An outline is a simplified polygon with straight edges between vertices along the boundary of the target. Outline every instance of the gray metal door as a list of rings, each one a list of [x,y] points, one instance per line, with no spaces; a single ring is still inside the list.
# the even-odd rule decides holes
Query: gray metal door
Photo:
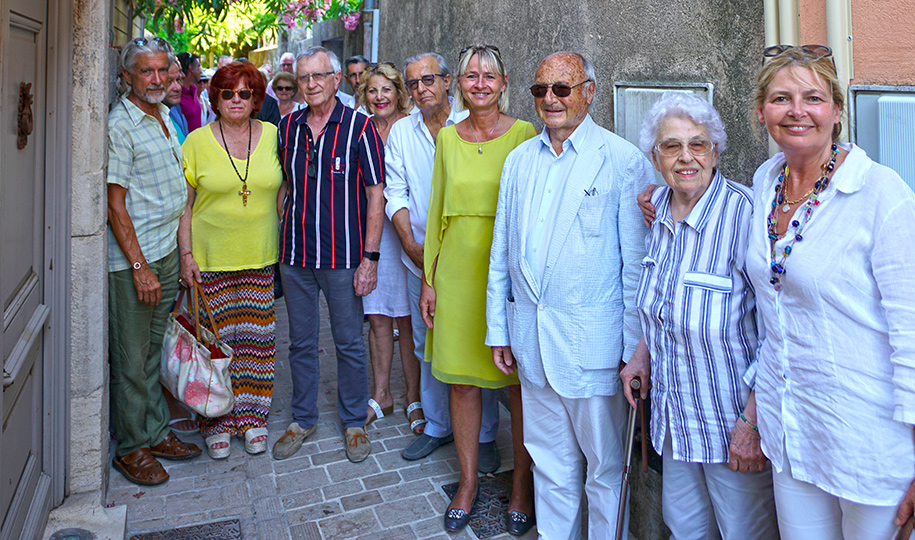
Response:
[[[51,482],[43,463],[43,435],[45,341],[47,336],[50,310],[45,295],[45,142],[47,31],[48,0],[4,0],[0,14],[0,94],[2,101],[0,108],[0,256],[0,305],[3,314],[0,351],[3,367],[3,391],[0,413],[2,417],[2,438],[0,442],[0,540],[36,537],[46,518],[50,504]]]

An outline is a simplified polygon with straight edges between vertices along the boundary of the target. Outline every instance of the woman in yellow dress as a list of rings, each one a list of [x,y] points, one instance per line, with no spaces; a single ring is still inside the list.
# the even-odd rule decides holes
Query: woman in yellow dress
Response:
[[[514,470],[512,495],[509,506],[509,532],[523,534],[532,524],[532,489],[531,458],[523,447],[520,386],[517,375],[506,375],[495,367],[490,348],[485,345],[485,310],[488,269],[501,172],[506,156],[522,142],[536,135],[536,131],[530,123],[514,119],[504,113],[508,105],[508,81],[498,49],[487,45],[474,45],[461,51],[456,81],[459,91],[455,99],[455,108],[469,110],[469,118],[440,130],[436,143],[435,161],[424,251],[424,277],[419,307],[427,327],[425,360],[432,362],[432,373],[438,379],[449,384],[452,427],[461,470],[460,485],[445,515],[445,530],[458,531],[467,524],[478,490],[478,440],[481,424],[481,388],[498,388],[510,386],[511,393]]]

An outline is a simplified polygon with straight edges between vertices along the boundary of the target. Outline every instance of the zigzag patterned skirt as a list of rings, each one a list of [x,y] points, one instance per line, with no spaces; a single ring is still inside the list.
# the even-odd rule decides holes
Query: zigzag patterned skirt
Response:
[[[234,349],[234,356],[230,369],[236,403],[232,412],[221,417],[212,419],[198,416],[201,434],[205,437],[225,432],[240,436],[249,428],[266,426],[271,403],[274,379],[275,330],[274,267],[236,271],[202,272],[202,285],[222,339]]]

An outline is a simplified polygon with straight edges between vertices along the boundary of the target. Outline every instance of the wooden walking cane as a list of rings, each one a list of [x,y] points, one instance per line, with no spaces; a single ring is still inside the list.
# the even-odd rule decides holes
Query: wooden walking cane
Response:
[[[630,410],[628,420],[625,444],[622,481],[617,519],[616,540],[623,540],[624,536],[624,527],[628,489],[628,484],[630,473],[631,455],[634,444],[634,440],[636,424],[636,418],[638,411],[642,406],[639,390],[641,386],[641,381],[637,378],[633,378],[630,383],[633,397],[636,401],[637,407]],[[643,454],[643,470],[647,463]],[[644,432],[642,436],[644,444],[645,438]],[[645,452],[646,448],[643,443],[643,452]]]

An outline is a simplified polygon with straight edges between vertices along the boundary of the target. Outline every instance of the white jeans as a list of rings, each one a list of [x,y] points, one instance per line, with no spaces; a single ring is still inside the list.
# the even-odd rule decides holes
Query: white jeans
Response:
[[[562,398],[548,385],[542,389],[530,389],[522,386],[522,398],[524,414],[524,443],[534,462],[533,466],[537,527],[540,537],[550,540],[576,539],[581,537],[582,477],[589,507],[588,534],[591,539],[614,539],[622,477],[623,433],[627,420],[627,404],[621,394],[580,399]]]
[[[672,533],[671,538],[677,540],[767,540],[778,538],[773,494],[771,466],[760,472],[744,473],[731,471],[726,463],[707,464],[678,461],[673,458],[672,438],[668,429],[663,449],[662,504],[664,521]]]
[[[781,473],[773,472],[773,479],[779,529],[782,540],[872,540],[893,539],[898,529],[893,523],[897,509],[896,505],[890,506],[875,506],[856,503],[830,494],[810,483],[792,478],[789,460],[785,458],[784,465]]]

